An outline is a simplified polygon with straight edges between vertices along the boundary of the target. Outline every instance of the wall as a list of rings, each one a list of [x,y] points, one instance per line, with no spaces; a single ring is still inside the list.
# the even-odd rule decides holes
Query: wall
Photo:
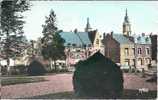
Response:
[[[132,66],[134,65],[134,61],[133,61],[135,58],[133,50],[134,46],[134,44],[121,44],[120,47],[121,48],[120,51],[120,62],[123,68],[127,68],[128,70],[129,66],[127,66],[125,60],[128,59],[129,59],[129,65]],[[128,48],[129,51],[129,55],[126,55],[125,52],[125,48]]]
[[[101,45],[102,47],[102,43],[101,34],[100,36],[99,32],[97,32],[95,37],[93,45],[94,49],[99,50],[100,50]]]
[[[135,45],[136,51],[136,66],[140,71],[143,67],[145,70],[148,70],[148,64],[152,63],[151,62],[151,53],[152,55],[151,45],[149,44],[137,44]],[[138,54],[138,48],[141,48],[142,52],[141,54]],[[149,48],[149,54],[146,54],[146,48]],[[142,66],[140,63],[140,59],[142,59]],[[149,59],[150,61],[149,62],[145,59]]]
[[[116,63],[120,63],[120,48],[119,43],[112,38],[111,35],[108,34],[108,36],[107,34],[103,40],[103,44],[105,48],[104,50],[105,52],[105,56],[111,59]]]

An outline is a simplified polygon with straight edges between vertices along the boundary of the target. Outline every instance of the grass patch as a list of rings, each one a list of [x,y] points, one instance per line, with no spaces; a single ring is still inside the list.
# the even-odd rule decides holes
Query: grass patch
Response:
[[[47,81],[42,77],[11,77],[9,78],[5,78],[1,80],[1,84],[2,86],[11,85],[18,84],[29,83],[38,82]]]
[[[73,99],[71,98],[76,99],[74,98],[78,99],[77,98],[72,91],[67,91],[69,92],[64,92],[51,94],[42,95],[36,96],[35,96],[28,99]]]
[[[105,99],[107,98],[99,97],[79,97],[75,96],[74,92],[72,91],[67,91],[69,92],[65,92],[50,94],[35,96],[28,99]],[[124,90],[124,93],[122,97],[116,99],[156,99],[157,97],[157,91],[150,91],[147,93],[139,94],[137,90]]]

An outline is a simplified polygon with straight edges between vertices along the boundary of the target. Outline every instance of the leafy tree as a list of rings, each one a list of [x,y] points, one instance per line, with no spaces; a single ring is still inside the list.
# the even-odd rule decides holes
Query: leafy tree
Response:
[[[119,66],[112,61],[111,59],[107,58],[98,51],[99,52],[97,52],[87,59],[83,61],[79,61],[75,66],[75,71],[73,75],[73,86],[76,96],[83,97],[93,97],[99,99],[113,99],[122,96],[123,90],[123,74]]]
[[[65,57],[64,48],[65,50],[64,44],[65,40],[62,38],[61,37],[59,34],[61,31],[58,31],[58,28],[56,26],[56,16],[53,10],[51,10],[49,17],[46,17],[45,25],[43,25],[43,38],[41,39],[42,41],[43,46],[42,49],[42,54],[44,58],[49,60],[50,62],[50,68],[53,69],[52,63],[54,62],[55,71],[56,69],[57,71],[56,61],[59,59],[64,59]]]
[[[4,44],[3,49],[3,55],[5,55],[5,59],[7,60],[7,64],[8,72],[10,71],[10,61],[9,59],[14,57],[18,54],[22,52],[21,51],[25,45],[22,44],[26,42],[27,41],[24,41],[23,30],[23,24],[26,22],[22,20],[23,18],[22,14],[21,13],[27,10],[29,10],[30,5],[28,1],[29,0],[3,0],[1,3],[1,16],[0,14],[1,20],[1,28],[3,36],[3,39],[1,43],[3,43]]]

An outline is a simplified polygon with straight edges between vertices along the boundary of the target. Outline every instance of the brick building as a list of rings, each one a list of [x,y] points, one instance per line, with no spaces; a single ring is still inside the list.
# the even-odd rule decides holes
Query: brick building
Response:
[[[158,46],[157,44],[158,42],[158,36],[156,35],[150,35],[151,41],[152,55],[152,60],[156,61],[157,63],[157,56],[158,50],[157,52],[158,47],[157,49]]]
[[[115,63],[119,63],[123,69],[134,68],[138,68],[136,69],[141,70],[143,69],[148,70],[148,65],[151,64],[151,40],[149,36],[145,35],[145,33],[144,33],[140,35],[131,35],[132,31],[131,30],[131,26],[127,12],[127,8],[126,10],[126,13],[124,18],[123,27],[123,32],[120,34],[118,34],[111,32],[111,34],[104,34],[103,45],[104,43],[104,52],[105,56],[111,58]],[[155,42],[154,44],[153,42],[153,48],[155,49],[154,46],[157,47]],[[152,42],[156,41],[156,39],[154,36]],[[156,54],[153,53],[153,58],[154,58]],[[157,50],[153,50],[155,51]]]
[[[122,34],[118,34],[111,32],[111,34],[104,34],[103,40],[102,41],[105,49],[104,50],[105,56],[111,59],[116,63],[120,64],[122,69],[129,69],[129,68],[134,66],[135,62],[134,49],[134,42],[131,41]]]
[[[151,53],[152,55],[151,50],[151,40],[149,36],[147,35],[144,34],[146,33],[141,33],[143,34],[132,36],[134,37],[135,47],[135,51],[136,65],[137,69],[142,70],[143,69],[148,70],[148,65],[151,64]]]
[[[73,32],[63,32],[59,33],[64,40],[65,40],[65,44],[63,45],[65,45],[66,61],[66,65],[71,66],[72,66],[78,62],[79,60],[83,60],[87,58],[90,54],[92,52],[90,52],[92,49],[92,44],[89,38],[88,33],[89,32],[78,32],[77,30]]]

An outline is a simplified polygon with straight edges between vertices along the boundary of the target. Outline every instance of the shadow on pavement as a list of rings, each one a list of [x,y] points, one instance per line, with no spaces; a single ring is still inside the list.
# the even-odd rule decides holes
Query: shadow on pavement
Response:
[[[41,95],[28,98],[30,99],[105,99],[107,98],[97,97],[76,97],[73,91],[69,91],[67,92],[63,92],[51,94]],[[126,89],[125,91],[124,89],[124,93],[122,97],[116,99],[156,99],[157,97],[157,91],[150,91],[146,93],[141,93],[143,94],[138,93],[138,90],[130,90]]]

